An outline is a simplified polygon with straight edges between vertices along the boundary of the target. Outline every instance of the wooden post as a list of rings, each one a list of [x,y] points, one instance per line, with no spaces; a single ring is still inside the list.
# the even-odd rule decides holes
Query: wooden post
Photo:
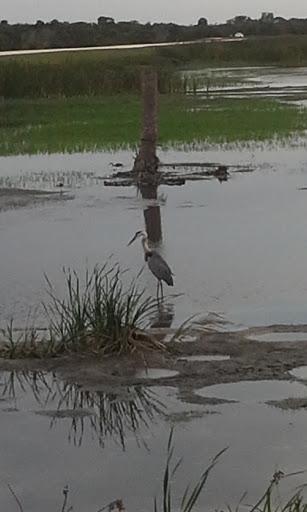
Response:
[[[139,182],[145,181],[146,183],[153,184],[157,182],[158,159],[156,155],[156,147],[158,128],[158,81],[157,72],[152,69],[148,69],[142,73],[142,117],[141,140],[140,147],[134,163],[133,171],[137,173],[139,178]]]
[[[150,242],[156,245],[160,244],[162,240],[162,227],[160,206],[152,205],[154,206],[149,206],[144,209],[145,228],[149,238]],[[141,192],[143,199],[152,199],[157,200],[157,186],[140,183],[139,188]]]
[[[145,225],[148,236],[150,242],[156,245],[160,245],[162,241],[162,234],[161,215],[160,206],[150,206],[144,210],[144,215]]]

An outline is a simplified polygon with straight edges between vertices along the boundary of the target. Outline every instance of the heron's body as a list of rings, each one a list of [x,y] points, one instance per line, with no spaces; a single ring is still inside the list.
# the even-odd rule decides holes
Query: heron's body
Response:
[[[141,239],[144,252],[145,261],[148,263],[148,267],[158,280],[157,291],[157,297],[159,294],[159,288],[160,286],[162,296],[163,298],[163,289],[162,280],[169,286],[173,286],[173,274],[169,266],[163,258],[155,251],[150,249],[148,245],[148,237],[147,233],[143,231],[139,231],[129,243],[129,246],[136,238],[140,237]]]
[[[173,286],[173,281],[172,272],[170,268],[166,262],[157,252],[151,250],[146,252],[145,253],[145,260],[148,264],[148,266],[151,271],[159,281],[163,281],[169,286]]]

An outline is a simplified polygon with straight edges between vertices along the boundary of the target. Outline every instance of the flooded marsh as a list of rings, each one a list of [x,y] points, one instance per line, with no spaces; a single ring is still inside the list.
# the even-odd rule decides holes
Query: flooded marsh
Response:
[[[165,300],[155,305],[148,318],[148,330],[173,348],[171,352],[105,358],[87,357],[31,361],[0,360],[0,415],[3,437],[1,460],[0,508],[8,512],[16,511],[16,504],[6,484],[10,485],[25,509],[34,512],[61,510],[63,486],[68,485],[70,503],[77,511],[97,510],[120,498],[126,509],[138,512],[153,510],[153,497],[160,497],[169,429],[174,426],[175,458],[184,458],[182,471],[178,471],[174,484],[175,500],[190,481],[195,482],[215,454],[228,446],[209,479],[195,512],[236,506],[244,492],[248,492],[245,503],[255,503],[278,468],[286,473],[306,470],[306,368],[307,362],[306,275],[307,159],[304,122],[299,137],[289,129],[289,138],[206,143],[205,147],[158,148],[162,172],[172,173],[183,180],[182,186],[159,185],[150,198],[132,186],[105,186],[106,179],[115,180],[117,172],[131,171],[134,159],[133,150],[43,154],[0,157],[0,226],[1,248],[0,329],[5,329],[13,316],[16,328],[23,328],[32,310],[36,327],[47,328],[41,304],[48,298],[44,274],[48,275],[59,298],[65,293],[64,266],[84,275],[85,269],[104,264],[109,258],[128,271],[122,276],[125,287],[139,273],[139,284],[150,298],[156,295],[156,280],[145,265],[141,242],[126,246],[136,231],[147,229],[150,244],[166,259],[174,273],[174,288],[164,287]],[[260,79],[262,87],[279,88],[277,101],[304,100],[304,71],[280,70],[262,70],[245,71],[244,94],[250,81],[253,95]],[[306,474],[285,480],[286,491],[306,482]],[[188,317],[192,327],[178,334],[177,330]],[[222,177],[214,171],[221,166],[228,167]],[[240,70],[219,70],[236,77]]]
[[[206,149],[207,145],[255,141],[288,142],[304,136],[307,120],[307,112],[305,103],[307,96],[307,86],[304,77],[304,68],[285,70],[265,68],[236,68],[229,70],[208,70],[204,73],[200,71],[192,74],[196,81],[195,90],[192,94],[159,94],[159,144],[163,149],[171,148]],[[0,103],[1,120],[0,127],[0,155],[8,155],[49,153],[76,153],[126,149],[134,153],[138,144],[141,115],[140,99],[137,94],[108,95],[107,96],[31,98],[25,99],[7,99]]]
[[[223,163],[248,166],[252,164],[254,171],[250,173],[236,173],[230,168],[228,181],[220,183],[217,179],[187,182],[183,187],[160,186],[157,198],[152,200],[142,199],[133,187],[105,188],[100,177],[111,172],[109,162],[117,160],[129,167],[133,161],[131,153],[45,156],[9,158],[2,159],[2,173],[13,186],[34,188],[46,191],[57,191],[57,183],[63,181],[64,186],[59,194],[43,203],[30,203],[21,210],[13,205],[1,214],[2,257],[0,261],[2,280],[1,318],[3,327],[13,315],[20,323],[24,322],[30,307],[35,310],[45,296],[44,271],[55,284],[58,291],[63,290],[62,267],[69,267],[83,274],[85,266],[91,268],[98,263],[103,263],[113,254],[114,260],[124,268],[129,268],[130,275],[136,275],[144,265],[141,246],[135,245],[128,248],[127,243],[136,230],[143,228],[145,221],[154,234],[154,245],[159,246],[162,254],[171,265],[175,274],[175,287],[167,297],[159,316],[164,316],[164,326],[177,326],[189,316],[196,313],[210,312],[221,314],[229,321],[250,325],[259,324],[305,322],[304,297],[306,292],[303,280],[305,241],[303,235],[306,204],[305,191],[299,189],[307,185],[305,149],[281,147],[265,150],[265,144],[260,150],[212,150],[205,153],[175,152],[160,153],[160,159],[166,163],[203,160]],[[145,267],[140,280],[150,294],[155,294],[156,283]]]

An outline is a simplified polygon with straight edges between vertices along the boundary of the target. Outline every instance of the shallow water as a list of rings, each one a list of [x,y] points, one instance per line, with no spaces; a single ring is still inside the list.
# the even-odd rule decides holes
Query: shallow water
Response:
[[[302,367],[295,368],[289,372],[292,376],[300,380],[302,380],[306,381],[307,379],[307,366],[300,366]]]
[[[248,336],[249,339],[257,341],[270,342],[289,342],[294,341],[292,342],[301,341],[307,341],[307,332],[268,332],[270,333],[261,334],[257,335],[257,334],[250,336]]]
[[[174,464],[181,455],[185,458],[174,482],[174,495],[179,498],[188,482],[197,479],[212,457],[225,447],[229,447],[214,470],[195,510],[209,510],[237,504],[244,491],[248,491],[247,504],[260,496],[275,470],[294,471],[306,468],[306,411],[289,412],[258,403],[258,399],[286,398],[290,395],[304,396],[306,388],[299,384],[260,382],[255,395],[250,382],[249,393],[239,391],[239,386],[232,385],[232,392],[224,391],[228,386],[206,388],[206,395],[240,399],[239,403],[226,404],[208,407],[183,403],[178,400],[176,388],[165,387],[117,389],[94,392],[63,383],[50,374],[16,374],[5,372],[0,375],[0,419],[5,438],[1,451],[1,471],[0,498],[1,508],[7,512],[14,512],[16,505],[6,486],[8,482],[19,498],[25,510],[52,512],[61,508],[63,486],[68,485],[70,492],[70,503],[80,510],[95,510],[113,500],[122,498],[126,509],[139,512],[153,509],[153,497],[161,495],[162,475],[166,459],[166,446],[171,426],[175,426],[174,437],[175,453]],[[304,476],[297,476],[285,484],[291,488],[304,481]]]
[[[26,320],[30,307],[35,309],[46,296],[43,272],[48,275],[60,295],[63,291],[63,265],[81,272],[97,263],[103,263],[110,255],[134,276],[144,265],[141,245],[136,243],[127,248],[127,242],[136,231],[149,225],[156,235],[161,229],[161,239],[154,243],[170,265],[175,275],[175,288],[164,287],[166,299],[152,319],[152,326],[177,326],[191,315],[210,316],[213,325],[223,319],[236,324],[250,325],[280,323],[302,323],[306,322],[305,305],[307,298],[307,287],[304,281],[307,241],[304,235],[307,210],[306,191],[298,189],[307,186],[307,154],[305,148],[269,147],[263,145],[259,148],[213,150],[206,152],[160,152],[160,159],[165,162],[216,162],[240,165],[253,165],[254,171],[249,173],[230,172],[230,179],[222,184],[216,180],[192,181],[181,187],[160,186],[157,200],[146,200],[141,198],[132,187],[114,188],[104,186],[100,177],[111,172],[110,161],[123,162],[129,169],[132,164],[132,155],[128,152],[113,154],[62,155],[0,158],[0,176],[13,186],[56,190],[58,181],[64,181],[62,192],[64,199],[37,203],[0,212],[1,251],[0,266],[1,283],[0,296],[1,327],[14,316],[18,327]],[[145,266],[140,282],[152,296],[156,294],[156,280]]]
[[[235,383],[223,384],[219,384],[206,387],[196,391],[196,394],[205,397],[213,397],[228,400],[234,400],[248,404],[273,400],[280,400],[284,398],[295,397],[306,397],[307,389],[304,385],[296,382],[280,381],[273,381],[265,380],[263,381],[243,381]]]
[[[285,68],[266,66],[253,67],[225,68],[209,69],[193,72],[199,78],[200,82],[198,89],[198,93],[205,93],[214,96],[220,96],[231,98],[244,98],[257,97],[276,98],[283,101],[298,103],[303,106],[307,98],[307,76],[305,67]],[[207,88],[209,84],[209,91]]]
[[[136,372],[135,377],[141,379],[157,379],[174,377],[174,376],[178,375],[178,372],[176,371],[166,369],[152,368],[147,368],[144,370],[140,370]]]

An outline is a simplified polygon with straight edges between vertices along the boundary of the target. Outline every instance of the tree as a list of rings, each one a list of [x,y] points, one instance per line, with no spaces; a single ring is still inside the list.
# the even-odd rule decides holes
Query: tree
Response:
[[[263,12],[261,16],[260,21],[264,23],[273,23],[274,19],[274,14],[271,12]]]
[[[208,20],[206,18],[202,17],[200,18],[199,19],[197,25],[200,26],[208,26]]]
[[[98,25],[104,25],[112,23],[116,23],[114,22],[114,18],[110,17],[102,16],[100,16],[97,21],[98,23]]]
[[[227,19],[227,24],[232,24],[245,23],[251,21],[251,18],[245,15],[237,15],[239,16],[235,16],[235,17],[228,20]]]

